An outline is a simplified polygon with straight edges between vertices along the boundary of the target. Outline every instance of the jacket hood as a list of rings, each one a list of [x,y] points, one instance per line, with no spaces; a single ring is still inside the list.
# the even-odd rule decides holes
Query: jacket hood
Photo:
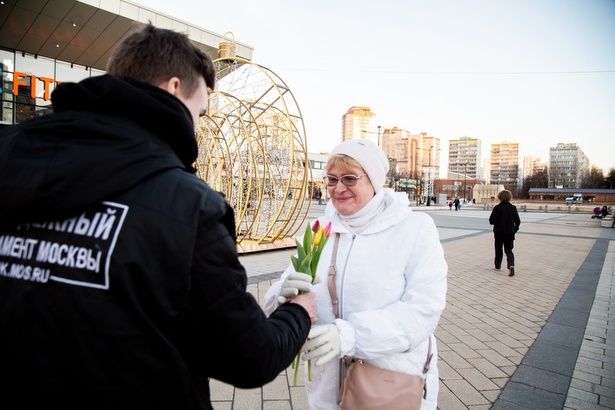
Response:
[[[196,159],[198,152],[193,121],[189,110],[178,98],[163,90],[148,83],[128,78],[106,75],[89,78],[78,83],[63,83],[51,94],[54,112],[77,111],[108,115],[121,118],[127,118],[153,133],[170,145],[183,163],[190,168]]]
[[[154,174],[172,168],[182,168],[190,171],[198,152],[190,114],[182,102],[167,92],[145,83],[106,75],[87,79],[79,83],[63,83],[51,94],[55,113],[5,128],[0,136],[0,224],[51,220],[72,215],[86,207],[121,193]]]

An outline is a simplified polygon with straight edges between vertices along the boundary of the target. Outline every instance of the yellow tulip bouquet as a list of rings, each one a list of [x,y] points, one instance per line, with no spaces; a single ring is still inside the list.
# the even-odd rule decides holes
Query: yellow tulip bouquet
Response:
[[[308,274],[312,277],[312,284],[315,281],[316,271],[322,250],[325,246],[330,234],[332,227],[330,221],[323,230],[323,228],[318,220],[311,226],[307,224],[302,243],[295,239],[297,250],[297,256],[291,256],[291,260],[295,271]],[[294,375],[294,384],[297,385],[298,373],[301,353],[299,353],[293,363]],[[308,368],[308,379],[311,380],[311,360],[308,360],[307,366]]]

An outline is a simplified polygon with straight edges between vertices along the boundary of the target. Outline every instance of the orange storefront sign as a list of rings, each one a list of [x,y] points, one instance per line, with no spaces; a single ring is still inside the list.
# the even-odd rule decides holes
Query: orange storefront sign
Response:
[[[38,77],[34,75],[28,75],[27,73],[15,71],[13,74],[13,81],[12,94],[16,96],[19,94],[19,86],[30,86],[30,94],[31,98],[35,99],[37,95],[37,85],[42,84],[44,92],[43,97],[46,101],[50,99],[50,85],[53,83],[60,84],[61,82],[49,77]]]

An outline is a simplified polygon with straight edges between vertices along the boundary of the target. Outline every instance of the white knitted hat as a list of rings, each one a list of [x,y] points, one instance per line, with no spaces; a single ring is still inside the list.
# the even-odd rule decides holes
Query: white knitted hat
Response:
[[[383,151],[374,143],[368,140],[352,139],[354,140],[347,140],[338,145],[332,150],[331,155],[342,154],[349,156],[359,163],[368,176],[373,186],[376,193],[382,189],[385,182],[386,175],[389,169],[389,162],[387,157]]]

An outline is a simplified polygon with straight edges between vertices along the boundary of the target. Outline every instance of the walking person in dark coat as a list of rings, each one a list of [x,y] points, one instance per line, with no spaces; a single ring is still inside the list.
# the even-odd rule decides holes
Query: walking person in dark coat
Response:
[[[215,71],[211,59],[183,34],[149,25],[120,41],[108,60],[107,75],[59,85],[51,95],[54,113],[5,128],[0,134],[0,409],[190,409],[210,409],[209,377],[243,388],[253,388],[269,382],[288,367],[305,342],[316,313],[314,292],[297,296],[266,317],[254,297],[246,291],[247,275],[236,254],[234,212],[221,195],[196,176],[193,166],[198,154],[195,126],[208,107],[208,90],[215,87]]]
[[[502,246],[507,259],[507,267],[509,270],[509,276],[514,276],[515,272],[514,265],[515,264],[513,250],[515,234],[519,229],[520,223],[520,219],[516,207],[510,203],[512,196],[511,192],[507,190],[503,190],[498,195],[500,203],[493,208],[489,220],[490,224],[494,226],[493,230],[495,243],[495,256],[494,263],[496,271],[500,269],[503,257]]]

